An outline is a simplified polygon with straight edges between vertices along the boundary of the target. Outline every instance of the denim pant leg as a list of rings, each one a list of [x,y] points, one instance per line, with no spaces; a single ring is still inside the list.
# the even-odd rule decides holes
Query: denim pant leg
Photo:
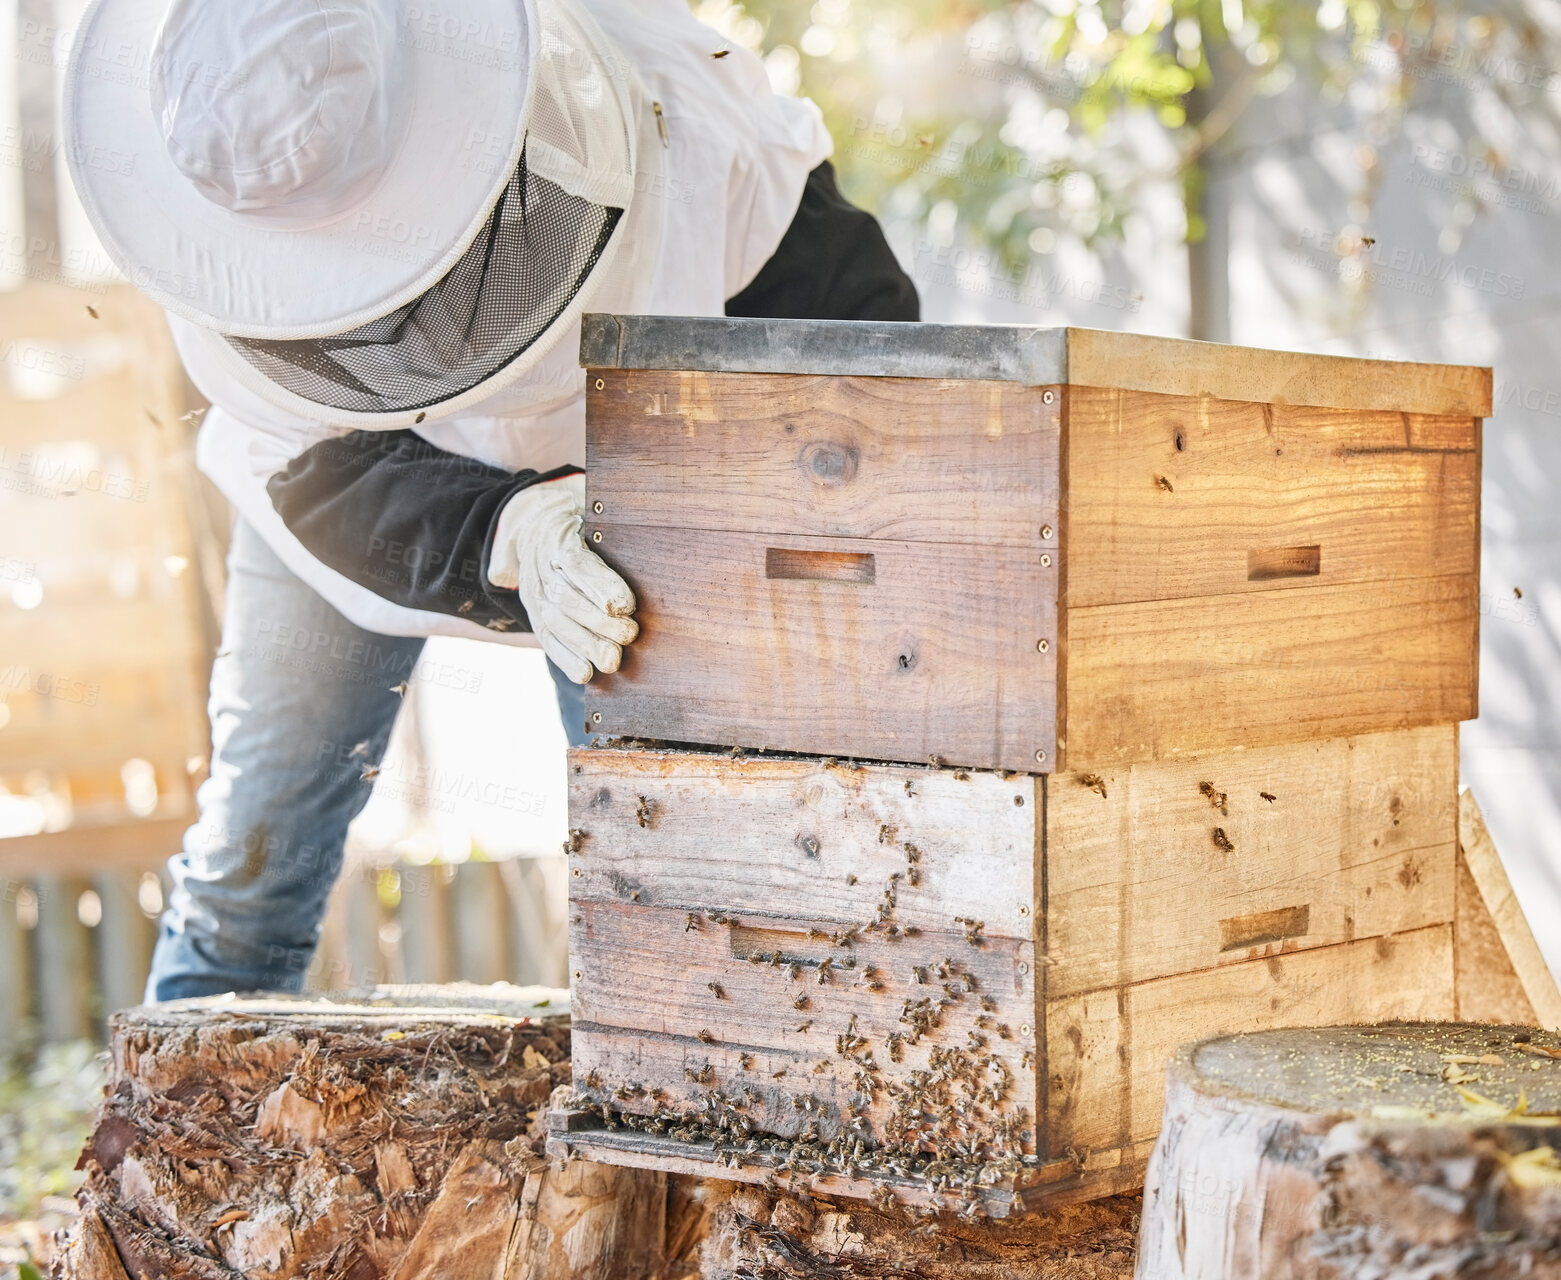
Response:
[[[210,775],[198,790],[199,819],[168,866],[175,886],[163,917],[146,993],[149,1001],[245,990],[298,990],[314,952],[329,893],[339,873],[347,827],[366,802],[373,784],[361,775],[382,760],[402,700],[392,687],[412,677],[424,640],[382,636],[354,626],[282,565],[249,524],[238,522],[230,554],[222,645],[212,669],[209,706],[213,740]]]
[[[546,664],[553,681],[555,693],[568,746],[577,747],[586,745],[594,736],[587,731],[585,720],[585,686],[574,683],[548,658]]]

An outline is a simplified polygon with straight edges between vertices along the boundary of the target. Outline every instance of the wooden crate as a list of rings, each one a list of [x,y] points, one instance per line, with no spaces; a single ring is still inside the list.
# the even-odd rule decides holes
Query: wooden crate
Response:
[[[588,366],[588,538],[637,590],[642,631],[618,674],[593,680],[586,702],[593,729],[672,741],[1046,772],[1452,723],[1477,714],[1479,431],[1491,397],[1490,370],[1299,355],[1073,329],[595,316],[586,320],[581,360]]]
[[[1164,1063],[1184,1041],[1241,1029],[1454,1015],[1453,928],[1458,829],[1456,728],[1438,726],[1049,775],[643,748],[588,749],[571,752],[571,956],[576,1088],[601,1110],[559,1117],[555,1147],[609,1160],[763,1180],[788,1161],[824,1189],[925,1201],[941,1175],[956,1201],[980,1199],[990,1214],[1136,1187],[1160,1122]],[[927,1128],[916,1118],[921,1100],[945,1118]]]

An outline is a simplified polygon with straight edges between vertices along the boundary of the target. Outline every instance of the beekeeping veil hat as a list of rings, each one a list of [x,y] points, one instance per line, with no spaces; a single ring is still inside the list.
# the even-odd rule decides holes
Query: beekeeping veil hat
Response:
[[[130,280],[165,308],[201,327],[200,340],[244,381],[282,407],[334,422],[391,426],[436,407],[443,414],[525,371],[573,324],[612,259],[635,185],[638,82],[577,0],[93,0],[78,30],[64,87],[68,164],[84,206],[108,253]]]

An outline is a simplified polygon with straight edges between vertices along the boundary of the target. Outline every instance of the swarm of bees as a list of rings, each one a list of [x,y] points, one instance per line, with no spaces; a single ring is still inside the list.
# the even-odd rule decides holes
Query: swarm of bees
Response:
[[[951,955],[907,965],[878,965],[857,957],[872,935],[894,940],[916,937],[921,930],[896,920],[902,892],[920,886],[925,854],[888,823],[879,823],[876,843],[902,852],[905,867],[887,874],[873,918],[861,923],[808,927],[808,941],[823,944],[821,957],[758,950],[734,952],[755,967],[783,968],[788,982],[804,982],[810,970],[818,986],[876,993],[905,978],[923,991],[902,1000],[895,1029],[869,1032],[854,1013],[833,1040],[834,1056],[791,1063],[803,1076],[825,1077],[814,1089],[730,1083],[708,1060],[681,1068],[688,1082],[674,1097],[629,1083],[604,1094],[599,1072],[576,1083],[584,1106],[609,1126],[626,1127],[708,1148],[706,1158],[724,1167],[763,1170],[770,1181],[838,1177],[869,1180],[874,1205],[895,1207],[897,1186],[929,1197],[938,1208],[968,1218],[1019,1204],[1015,1179],[1035,1162],[1031,1114],[1017,1103],[1015,1071],[1029,1072],[1034,1050],[1016,1044],[1023,1057],[1015,1067],[996,1051],[1015,1038],[1009,1024],[997,1021],[999,1001],[979,992],[977,975]],[[719,911],[687,911],[684,932],[712,924],[735,928],[740,921]],[[969,946],[986,949],[983,920],[955,916]],[[791,994],[794,1009],[812,1013],[830,997],[809,995],[809,984]],[[726,1061],[745,1072],[756,1071],[756,1056],[744,1050]],[[639,796],[638,822],[650,827],[656,816],[654,803]],[[718,980],[705,983],[716,1000],[732,999]],[[569,852],[580,853],[585,833],[570,831]],[[701,1044],[717,1045],[716,1036],[703,1027],[695,1033]],[[944,1015],[956,1005],[967,1012],[950,1027]],[[813,1016],[795,1026],[793,1035],[806,1035],[815,1022]],[[788,1069],[770,1071],[772,1082],[786,1080]]]

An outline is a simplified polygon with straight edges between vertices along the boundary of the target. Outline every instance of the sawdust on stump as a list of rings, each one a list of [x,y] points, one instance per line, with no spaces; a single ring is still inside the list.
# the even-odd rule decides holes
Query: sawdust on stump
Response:
[[[729,1184],[712,1202],[701,1280],[1127,1280],[1134,1275],[1140,1196],[1123,1195],[1003,1220],[963,1220],[947,1213],[922,1218],[902,1210],[879,1211],[856,1202],[834,1202]]]
[[[381,988],[363,998],[217,997],[128,1010],[111,1019],[112,1074],[93,1134],[82,1156],[81,1218],[56,1251],[57,1280],[114,1280],[142,1275],[197,1280],[378,1279],[499,1274],[506,1251],[516,1247],[521,1192],[528,1172],[541,1167],[542,1117],[551,1090],[569,1082],[569,1029],[562,993],[500,987]]]

